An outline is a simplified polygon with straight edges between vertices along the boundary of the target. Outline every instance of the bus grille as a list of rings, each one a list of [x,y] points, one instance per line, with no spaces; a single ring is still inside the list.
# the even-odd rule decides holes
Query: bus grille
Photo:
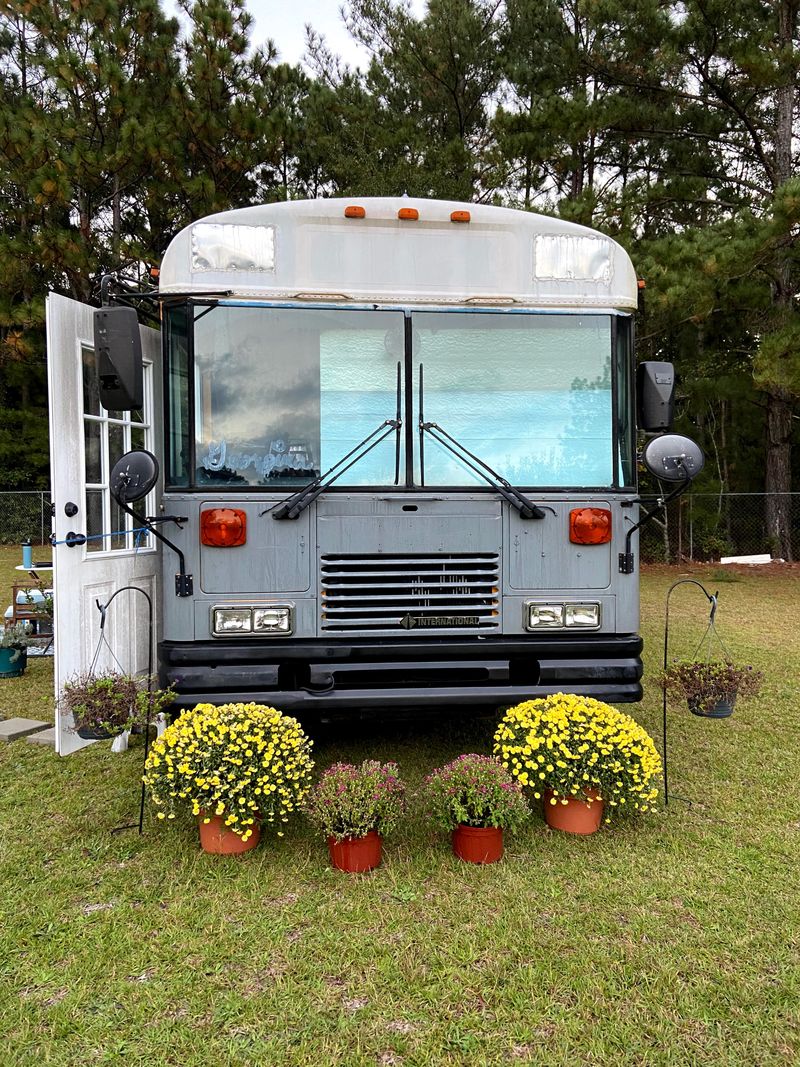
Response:
[[[322,555],[321,560],[321,624],[324,631],[386,630],[411,633],[498,629],[500,624],[499,603],[499,554],[452,554],[432,555],[392,554],[368,555]]]

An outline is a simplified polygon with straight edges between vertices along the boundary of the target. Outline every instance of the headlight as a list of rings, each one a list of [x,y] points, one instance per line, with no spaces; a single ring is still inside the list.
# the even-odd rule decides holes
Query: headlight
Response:
[[[564,604],[528,604],[529,611],[528,628],[562,628],[564,624]]]
[[[273,608],[253,608],[253,632],[272,632],[289,633],[291,628],[291,609],[287,607],[277,607]]]
[[[565,606],[566,610],[565,617],[565,623],[567,627],[576,627],[597,628],[600,624],[600,607],[599,603],[567,603]]]
[[[525,606],[525,625],[528,630],[555,629],[599,629],[601,621],[601,605],[597,602],[581,602],[543,603],[527,602]]]
[[[252,632],[251,608],[215,608],[213,612],[213,629],[215,633],[223,634],[238,632]]]
[[[215,607],[211,609],[211,630],[213,636],[228,636],[237,634],[254,636],[263,635],[288,635],[292,633],[293,609],[291,605],[252,605],[232,607]]]

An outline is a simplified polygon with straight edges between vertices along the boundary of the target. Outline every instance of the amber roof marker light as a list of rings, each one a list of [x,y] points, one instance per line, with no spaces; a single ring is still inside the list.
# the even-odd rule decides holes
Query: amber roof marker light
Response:
[[[454,210],[450,215],[450,221],[454,223],[469,223],[471,219],[471,215],[469,211],[465,210]]]
[[[398,210],[397,217],[399,220],[408,221],[417,221],[419,218],[419,211],[415,208],[410,208],[406,207]]]
[[[344,216],[347,218],[357,218],[362,219],[366,217],[366,212],[364,207],[356,205],[350,205],[345,207],[344,212]]]

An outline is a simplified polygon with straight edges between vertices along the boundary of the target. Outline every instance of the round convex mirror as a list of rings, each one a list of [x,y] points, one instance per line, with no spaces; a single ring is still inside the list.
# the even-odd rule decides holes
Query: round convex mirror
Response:
[[[687,437],[676,434],[666,434],[650,440],[645,447],[642,457],[643,462],[648,471],[660,480],[678,482],[694,478],[702,471],[704,464],[704,455],[697,443]]]
[[[157,482],[159,474],[159,467],[155,456],[147,450],[134,450],[124,454],[113,467],[110,479],[110,493],[116,499],[127,503],[138,501],[147,495]]]

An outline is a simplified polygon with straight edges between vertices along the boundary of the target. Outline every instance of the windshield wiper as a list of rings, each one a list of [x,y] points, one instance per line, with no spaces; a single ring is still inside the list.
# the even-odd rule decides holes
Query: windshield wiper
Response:
[[[402,424],[400,403],[401,387],[401,364],[397,363],[397,407],[396,418],[385,420],[365,438],[325,472],[272,509],[267,509],[275,520],[295,519],[342,475],[393,433],[397,434],[395,484],[399,484],[400,435]]]
[[[427,432],[434,440],[489,484],[512,506],[519,512],[520,518],[527,520],[545,518],[544,510],[528,499],[524,494],[495,471],[491,467],[435,422],[425,422],[423,411],[423,364],[419,365],[419,413],[420,455],[422,471],[422,485],[424,485],[424,436]]]

